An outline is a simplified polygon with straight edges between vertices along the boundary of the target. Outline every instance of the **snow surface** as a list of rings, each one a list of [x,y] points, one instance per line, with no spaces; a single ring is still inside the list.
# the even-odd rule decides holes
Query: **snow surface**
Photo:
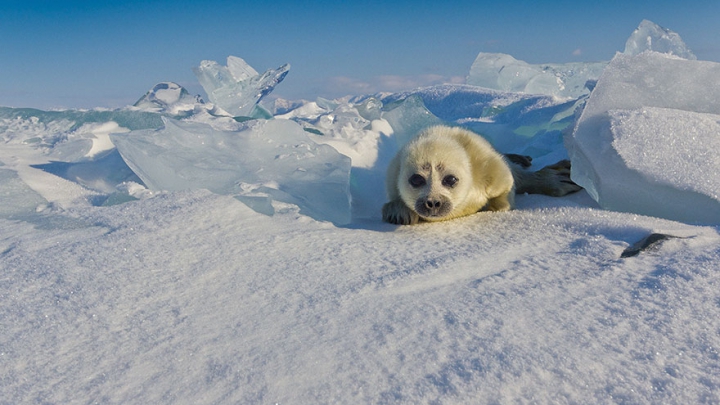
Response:
[[[710,220],[689,223],[600,208],[586,191],[561,198],[520,194],[516,211],[479,214],[447,222],[400,227],[380,222],[384,169],[394,152],[417,128],[439,122],[462,125],[483,133],[502,151],[530,154],[538,167],[569,155],[563,145],[563,131],[571,138],[588,112],[601,111],[614,136],[603,138],[596,151],[611,149],[646,180],[633,183],[638,193],[658,180],[676,186],[674,192],[652,203],[661,206],[690,194],[717,191],[717,159],[707,151],[716,150],[718,117],[707,111],[652,104],[621,104],[655,76],[614,69],[600,80],[589,100],[502,92],[470,86],[438,86],[405,93],[283,104],[274,118],[238,122],[217,106],[193,100],[170,82],[151,90],[136,106],[114,111],[43,111],[0,107],[0,404],[38,403],[277,404],[601,403],[648,404],[720,403],[720,225]],[[329,195],[312,175],[344,167],[347,173],[346,220],[331,217],[314,202]],[[644,53],[632,58],[680,76],[686,85],[703,76],[678,59]],[[686,86],[686,99],[702,104],[719,99],[696,85]],[[184,188],[152,183],[159,180],[183,183],[180,168],[201,174]],[[291,171],[304,166],[308,182],[294,189]],[[659,170],[657,156],[672,157],[675,171]],[[648,246],[637,243],[652,234],[669,235]],[[655,81],[655,92],[663,92],[675,82]],[[310,156],[340,156],[327,145],[348,157],[327,160]],[[626,95],[606,89],[629,89]]]
[[[431,403],[554,402],[717,403],[720,384],[718,269],[720,241],[717,229],[586,208],[568,199],[524,198],[519,210],[504,214],[479,214],[463,220],[401,228],[374,222],[340,228],[299,215],[292,205],[271,218],[254,212],[233,198],[196,191],[172,193],[112,207],[70,210],[39,229],[26,222],[2,220],[1,348],[2,397],[17,403]],[[619,260],[623,249],[652,230],[688,238],[666,241],[658,252]]]

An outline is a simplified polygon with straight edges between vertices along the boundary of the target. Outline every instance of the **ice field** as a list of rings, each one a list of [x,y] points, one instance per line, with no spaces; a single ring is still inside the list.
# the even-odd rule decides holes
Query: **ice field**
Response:
[[[578,403],[662,404],[720,403],[720,156],[720,64],[696,59],[677,33],[644,20],[611,62],[531,65],[504,54],[481,54],[470,68],[466,85],[439,85],[406,92],[351,96],[336,100],[267,101],[273,88],[292,78],[289,64],[260,73],[236,56],[225,63],[201,61],[195,72],[209,99],[193,95],[175,83],[160,83],[127,108],[53,111],[0,106],[0,404],[150,403],[167,404],[433,404]],[[561,198],[520,194],[515,211],[484,213],[446,222],[401,227],[381,222],[385,169],[396,150],[422,128],[440,123],[463,126],[484,135],[500,152],[532,155],[535,169],[567,157],[573,161],[573,179],[587,190]]]

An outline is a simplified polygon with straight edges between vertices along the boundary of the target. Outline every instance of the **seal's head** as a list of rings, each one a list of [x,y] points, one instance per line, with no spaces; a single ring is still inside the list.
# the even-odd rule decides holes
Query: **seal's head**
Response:
[[[450,137],[417,138],[405,148],[398,180],[398,187],[402,201],[423,219],[430,221],[438,221],[458,216],[457,209],[463,207],[465,200],[472,194],[473,175],[469,158],[465,149],[454,139]]]

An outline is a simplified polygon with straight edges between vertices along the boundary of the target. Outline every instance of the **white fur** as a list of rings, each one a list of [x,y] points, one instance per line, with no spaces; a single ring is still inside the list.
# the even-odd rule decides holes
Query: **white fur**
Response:
[[[485,139],[467,130],[455,127],[435,126],[425,130],[401,149],[391,162],[388,169],[386,183],[387,193],[390,201],[383,207],[383,219],[388,222],[403,224],[415,223],[419,220],[436,221],[444,220],[472,214],[483,209],[494,211],[506,211],[512,208],[514,193],[513,175],[507,162]],[[418,175],[426,182],[421,186],[412,186],[410,180],[413,175]],[[442,182],[450,176],[456,178],[458,182],[451,187]],[[423,204],[436,207],[436,213],[424,209]]]

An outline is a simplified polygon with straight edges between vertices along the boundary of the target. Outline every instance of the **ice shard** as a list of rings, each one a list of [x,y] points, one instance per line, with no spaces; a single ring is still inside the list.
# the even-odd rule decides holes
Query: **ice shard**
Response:
[[[195,105],[205,103],[199,95],[193,96],[184,88],[177,83],[169,82],[163,82],[157,84],[135,103],[133,106],[143,110],[162,113],[177,117],[180,116],[184,117],[191,115],[195,108]]]
[[[696,60],[696,57],[686,45],[678,33],[660,26],[648,20],[643,20],[626,42],[624,53],[630,55],[636,55],[648,50],[670,54],[691,60]]]
[[[297,123],[280,119],[251,121],[235,131],[221,131],[203,123],[181,121],[165,118],[165,127],[158,130],[144,130],[115,135],[111,137],[126,163],[151,190],[168,190],[207,189],[215,193],[234,195],[259,212],[272,213],[271,199],[297,205],[301,211],[314,218],[340,224],[350,223],[350,196],[349,187],[350,159],[329,146],[315,144]]]
[[[251,116],[256,105],[267,95],[284,79],[290,68],[289,64],[283,65],[276,69],[269,69],[261,75],[241,58],[230,55],[227,59],[227,66],[222,66],[216,62],[207,60],[201,62],[199,66],[192,69],[207,94],[210,101],[233,116]]]

